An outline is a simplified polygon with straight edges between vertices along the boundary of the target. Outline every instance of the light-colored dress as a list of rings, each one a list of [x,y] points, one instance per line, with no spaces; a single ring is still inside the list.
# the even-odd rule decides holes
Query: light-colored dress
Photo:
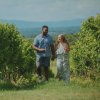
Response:
[[[69,60],[69,53],[67,52],[65,52],[64,47],[60,42],[58,48],[56,52],[57,56],[57,72],[58,76],[66,82],[69,82],[70,80],[70,73]]]

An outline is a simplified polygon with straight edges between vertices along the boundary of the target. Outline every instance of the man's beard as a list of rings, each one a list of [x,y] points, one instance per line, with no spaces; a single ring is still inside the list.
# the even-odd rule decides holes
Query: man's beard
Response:
[[[44,32],[43,35],[46,36],[47,34],[47,32]]]

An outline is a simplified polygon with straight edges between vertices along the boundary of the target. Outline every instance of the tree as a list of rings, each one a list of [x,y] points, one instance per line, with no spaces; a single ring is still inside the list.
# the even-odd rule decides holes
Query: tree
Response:
[[[90,72],[90,70],[92,75],[95,73],[93,72],[98,73],[100,72],[100,14],[98,14],[95,18],[93,17],[88,18],[87,20],[83,22],[81,29],[81,30],[78,34],[78,39],[73,47],[73,51],[72,49],[71,53],[74,65],[76,65],[72,67],[74,68],[76,73],[78,74],[76,75],[83,75],[87,76]]]
[[[11,82],[12,80],[16,82],[16,81],[20,76],[24,76],[27,73],[32,73],[35,68],[35,55],[33,50],[32,49],[31,45],[32,43],[28,40],[22,37],[20,33],[19,33],[14,25],[4,24],[0,24],[0,70],[2,79],[6,79],[4,80],[9,81]]]

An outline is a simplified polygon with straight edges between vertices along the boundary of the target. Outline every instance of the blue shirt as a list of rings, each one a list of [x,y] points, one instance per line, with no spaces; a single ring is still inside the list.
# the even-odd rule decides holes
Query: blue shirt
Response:
[[[36,52],[36,56],[43,57],[50,57],[51,51],[50,47],[53,43],[52,37],[48,34],[45,36],[44,36],[41,34],[39,34],[39,35],[35,37],[33,45],[34,44],[36,47],[46,49],[46,51],[41,51],[43,52],[38,51]]]

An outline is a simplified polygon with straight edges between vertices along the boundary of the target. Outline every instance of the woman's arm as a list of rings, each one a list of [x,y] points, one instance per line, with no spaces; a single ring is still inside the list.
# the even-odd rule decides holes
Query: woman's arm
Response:
[[[70,51],[70,47],[68,43],[65,43],[64,48],[65,52],[69,52]]]

